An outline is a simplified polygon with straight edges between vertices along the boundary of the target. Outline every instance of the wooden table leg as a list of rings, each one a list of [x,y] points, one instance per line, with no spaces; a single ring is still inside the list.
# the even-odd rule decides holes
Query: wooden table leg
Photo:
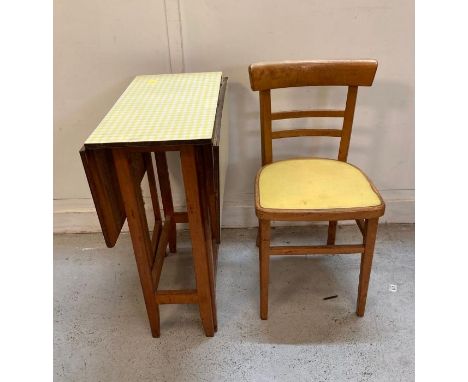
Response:
[[[212,148],[210,144],[198,150],[197,157],[197,161],[198,179],[200,187],[201,210],[203,218],[205,233],[205,241],[208,258],[208,262],[210,279],[210,288],[212,300],[212,311],[215,331],[217,331],[216,289],[216,285],[217,251],[218,247],[216,239],[217,230],[215,229],[218,219],[216,218],[215,189],[213,183],[213,159],[211,154]]]
[[[205,187],[205,192],[208,196],[208,206],[210,217],[211,224],[212,236],[219,244],[219,210],[217,200],[217,195],[218,191],[215,182],[215,167],[213,153],[213,148],[210,144],[203,147],[203,168],[205,171],[204,181],[203,183]]]
[[[155,152],[155,157],[159,183],[161,192],[161,196],[165,218],[171,217],[171,225],[169,235],[169,249],[171,253],[176,253],[176,222],[174,216],[174,209],[171,189],[168,168],[166,154],[166,152]]]
[[[221,240],[221,211],[220,198],[221,194],[220,185],[220,175],[219,146],[213,146],[212,150],[213,160],[214,189],[215,196],[216,216],[216,236],[215,234],[216,242],[219,244]]]
[[[152,202],[153,210],[155,221],[155,223],[160,222],[158,223],[162,224],[160,208],[156,183],[155,175],[152,160],[151,153],[143,153],[147,172],[148,181],[150,192]]]
[[[214,320],[214,303],[211,290],[212,284],[210,277],[209,253],[207,250],[207,239],[212,240],[206,236],[210,234],[205,224],[202,207],[203,203],[201,196],[202,189],[199,182],[199,171],[197,171],[197,154],[196,150],[193,146],[189,146],[182,149],[180,153],[187,205],[187,210],[189,226],[192,243],[192,253],[194,261],[195,274],[200,313],[203,326],[206,336],[210,337],[214,336],[215,327]]]
[[[203,182],[205,186],[205,193],[207,196],[211,230],[214,271],[214,276],[216,275],[218,255],[218,245],[220,242],[220,210],[219,199],[220,195],[219,186],[219,164],[215,159],[215,152],[216,146],[206,145],[203,149],[203,157],[204,163],[203,167],[206,173],[205,177],[206,181]]]
[[[136,261],[148,316],[153,337],[160,337],[159,307],[154,293],[149,259],[151,255],[151,244],[140,183],[135,180],[130,161],[130,158],[124,150],[114,149],[113,154],[116,170],[127,217],[130,232]]]

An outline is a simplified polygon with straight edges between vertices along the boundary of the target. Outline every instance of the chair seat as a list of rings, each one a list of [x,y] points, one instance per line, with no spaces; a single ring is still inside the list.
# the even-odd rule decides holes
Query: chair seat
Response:
[[[345,162],[329,159],[309,158],[278,161],[260,168],[257,178],[256,192],[257,208],[287,210],[318,210],[362,208],[379,206],[383,204],[382,200],[366,176],[357,168]]]

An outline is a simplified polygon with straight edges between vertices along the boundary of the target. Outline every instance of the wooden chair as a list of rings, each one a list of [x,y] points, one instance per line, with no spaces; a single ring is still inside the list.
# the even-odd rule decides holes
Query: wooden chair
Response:
[[[255,202],[256,214],[259,220],[259,234],[258,238],[260,269],[260,319],[268,319],[269,257],[279,255],[334,254],[361,253],[361,260],[356,314],[360,317],[364,315],[375,242],[379,218],[384,214],[385,205],[377,190],[366,176],[356,167],[346,162],[349,147],[358,86],[372,86],[378,63],[374,60],[336,60],[332,61],[306,61],[259,63],[250,65],[249,72],[252,91],[259,91],[261,133],[262,167],[257,173],[255,187]],[[298,87],[305,86],[348,86],[345,110],[302,110],[271,112],[271,89]],[[323,136],[340,138],[338,159],[304,158],[273,162],[272,140],[276,139],[303,136]],[[329,221],[327,244],[318,246],[270,246],[270,227],[271,221]],[[311,117],[339,117],[343,119],[342,129],[301,129],[272,131],[272,121],[294,118],[306,118]],[[336,228],[338,220],[355,220],[363,236],[362,244],[335,245]]]

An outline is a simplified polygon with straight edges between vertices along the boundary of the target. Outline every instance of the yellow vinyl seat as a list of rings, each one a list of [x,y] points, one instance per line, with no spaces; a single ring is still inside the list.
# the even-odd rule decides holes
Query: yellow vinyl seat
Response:
[[[345,162],[331,159],[309,158],[301,158],[274,162],[261,168],[257,178],[257,199],[260,207],[266,209],[299,210],[319,210],[357,208],[377,206],[381,204],[381,199],[367,178],[358,168]]]

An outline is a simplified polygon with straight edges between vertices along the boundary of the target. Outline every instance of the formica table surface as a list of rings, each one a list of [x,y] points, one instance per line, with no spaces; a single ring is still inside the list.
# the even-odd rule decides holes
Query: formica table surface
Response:
[[[138,75],[130,84],[98,126],[85,142],[85,146],[90,147],[97,145],[102,146],[122,143],[208,140],[212,138],[222,74],[221,72],[205,72],[199,73],[164,74],[152,75]]]

